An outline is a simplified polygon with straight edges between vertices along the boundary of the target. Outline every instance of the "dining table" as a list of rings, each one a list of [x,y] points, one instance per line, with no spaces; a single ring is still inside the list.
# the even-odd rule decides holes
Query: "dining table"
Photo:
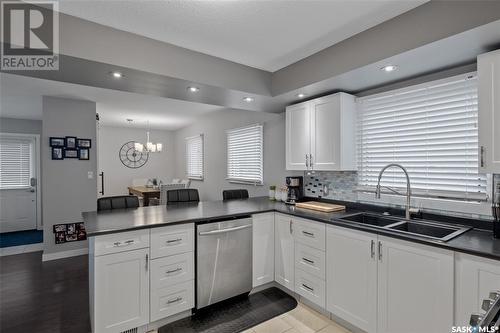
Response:
[[[149,206],[150,200],[152,198],[159,198],[160,196],[160,190],[161,189],[157,188],[142,186],[129,186],[128,188],[129,194],[139,196],[143,198],[143,206]]]

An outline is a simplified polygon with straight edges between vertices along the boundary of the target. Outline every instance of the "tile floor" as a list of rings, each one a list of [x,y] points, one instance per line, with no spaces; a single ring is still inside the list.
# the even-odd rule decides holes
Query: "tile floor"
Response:
[[[258,325],[248,330],[244,331],[244,333],[314,333],[350,333],[350,332],[333,321],[303,304],[299,303],[295,309]]]
[[[241,333],[352,333],[328,318],[299,302],[298,306],[293,310],[269,320]],[[150,333],[157,333],[157,331],[151,331]]]

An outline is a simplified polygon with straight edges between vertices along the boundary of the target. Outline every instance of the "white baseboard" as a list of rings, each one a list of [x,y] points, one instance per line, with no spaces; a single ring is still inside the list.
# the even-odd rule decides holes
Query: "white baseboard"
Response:
[[[88,248],[83,248],[79,249],[64,251],[52,253],[43,253],[42,257],[42,261],[49,261],[54,260],[71,257],[88,254]]]
[[[36,244],[31,244],[15,246],[10,247],[0,248],[0,258],[1,256],[5,256],[34,252],[43,251],[43,243],[34,243]]]

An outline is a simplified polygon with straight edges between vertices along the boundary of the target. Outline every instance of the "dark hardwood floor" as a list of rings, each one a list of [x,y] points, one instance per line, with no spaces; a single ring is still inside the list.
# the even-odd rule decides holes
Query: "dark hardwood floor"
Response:
[[[47,332],[84,333],[90,332],[88,285],[88,256],[81,256],[45,262],[41,261],[41,252],[36,252],[4,257],[0,257],[0,333],[43,333]]]

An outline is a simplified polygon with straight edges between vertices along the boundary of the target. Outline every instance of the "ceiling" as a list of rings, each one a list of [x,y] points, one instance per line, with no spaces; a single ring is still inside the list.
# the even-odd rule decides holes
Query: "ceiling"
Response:
[[[95,101],[102,125],[115,126],[130,126],[125,119],[129,118],[134,119],[132,127],[147,128],[149,120],[151,129],[175,130],[190,124],[200,115],[221,109],[216,106],[153,96],[87,86],[1,73],[0,78],[0,116],[25,119],[42,119],[42,95],[67,98],[71,98]]]
[[[221,1],[217,0],[199,1],[172,0],[120,1],[96,0],[92,1],[74,0],[61,0],[60,11],[87,20],[228,60],[253,67],[273,72],[383,22],[395,17],[424,3],[429,0],[363,0],[257,1]]]

